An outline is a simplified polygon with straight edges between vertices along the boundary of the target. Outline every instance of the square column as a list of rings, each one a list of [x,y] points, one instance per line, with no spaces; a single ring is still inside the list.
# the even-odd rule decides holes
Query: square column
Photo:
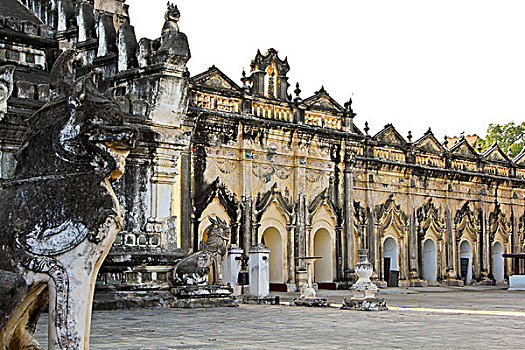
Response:
[[[249,251],[249,294],[251,297],[264,298],[269,295],[269,259],[270,249],[262,244],[252,247]]]

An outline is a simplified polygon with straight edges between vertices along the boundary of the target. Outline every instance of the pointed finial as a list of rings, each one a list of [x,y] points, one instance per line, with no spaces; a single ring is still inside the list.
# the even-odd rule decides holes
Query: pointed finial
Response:
[[[365,125],[364,130],[366,134],[367,136],[368,134],[368,132],[370,129],[367,121],[365,121]]]
[[[410,143],[412,139],[412,135],[411,131],[408,131],[408,133],[407,138]]]
[[[444,141],[443,143],[446,148],[448,148],[448,142],[449,144],[448,137],[446,136],[444,137]]]
[[[481,153],[483,148],[482,145],[481,140],[478,144],[477,150],[479,154],[480,153]]]
[[[299,96],[301,92],[301,90],[299,86],[299,82],[297,82],[296,85],[296,87],[294,91],[295,95],[294,102],[300,102],[301,100],[300,96]]]

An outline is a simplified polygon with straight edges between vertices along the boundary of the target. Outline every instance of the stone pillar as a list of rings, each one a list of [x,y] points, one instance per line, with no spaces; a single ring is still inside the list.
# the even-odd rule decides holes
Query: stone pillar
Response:
[[[253,152],[251,142],[248,138],[243,138],[244,128],[243,123],[239,123],[239,138],[238,142],[241,144],[242,150],[241,148],[240,177],[240,181],[242,194],[241,199],[241,230],[239,230],[239,239],[238,244],[246,253],[251,246],[257,244],[256,240],[252,240],[254,228],[253,227],[253,193],[254,189],[252,184],[253,176],[252,167],[253,169]],[[258,235],[256,231],[254,235]]]
[[[181,247],[185,252],[192,247],[191,217],[192,206],[191,201],[191,156],[189,146],[181,155],[181,174],[180,178],[181,184],[181,209],[180,213],[181,217],[180,219],[181,227],[180,225],[181,233]]]
[[[353,191],[353,172],[350,165],[346,163],[346,167],[344,171],[344,205],[343,209],[344,221],[344,274],[345,280],[350,280],[354,270],[353,270],[356,262],[354,253],[356,245],[354,230],[354,214]]]
[[[293,230],[294,232],[294,225],[287,225],[287,230],[288,244],[287,249],[288,275],[287,284],[289,289],[293,291],[296,287],[295,282],[295,275],[294,273],[296,264],[295,259],[295,252],[294,248],[295,244]]]
[[[260,243],[259,245],[252,247],[249,251],[249,295],[258,298],[266,298],[269,294],[269,257],[270,249]]]

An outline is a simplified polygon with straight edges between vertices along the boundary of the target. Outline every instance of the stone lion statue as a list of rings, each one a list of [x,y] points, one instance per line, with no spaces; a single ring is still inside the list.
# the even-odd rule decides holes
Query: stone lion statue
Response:
[[[211,226],[208,232],[208,237],[206,241],[201,243],[202,249],[184,258],[175,265],[172,276],[172,283],[175,285],[204,285],[208,284],[208,275],[210,271],[210,266],[213,265],[214,276],[213,280],[218,284],[222,284],[222,267],[224,259],[227,253],[231,232],[229,225],[224,221],[219,218],[210,217]]]
[[[113,99],[98,92],[93,80],[95,72],[72,81],[71,63],[76,53],[70,49],[61,55],[49,76],[62,81],[51,81],[51,86],[56,87],[55,97],[30,118],[27,135],[17,155],[17,163],[14,178],[0,184],[0,223],[0,349],[43,349],[32,336],[42,311],[49,301],[49,349],[88,349],[92,299],[97,272],[109,250],[122,223],[120,208],[111,184],[123,175],[125,160],[133,146],[136,135],[135,129],[124,125],[122,111]]]

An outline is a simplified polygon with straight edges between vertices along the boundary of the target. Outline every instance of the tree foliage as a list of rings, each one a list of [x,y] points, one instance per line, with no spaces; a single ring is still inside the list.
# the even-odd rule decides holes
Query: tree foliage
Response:
[[[502,151],[507,154],[511,153],[513,157],[516,156],[523,150],[525,143],[525,121],[520,124],[515,124],[514,122],[510,122],[502,125],[500,124],[489,124],[487,131],[487,135],[485,139],[481,139],[481,145],[484,150],[492,146],[494,142],[497,142]]]

